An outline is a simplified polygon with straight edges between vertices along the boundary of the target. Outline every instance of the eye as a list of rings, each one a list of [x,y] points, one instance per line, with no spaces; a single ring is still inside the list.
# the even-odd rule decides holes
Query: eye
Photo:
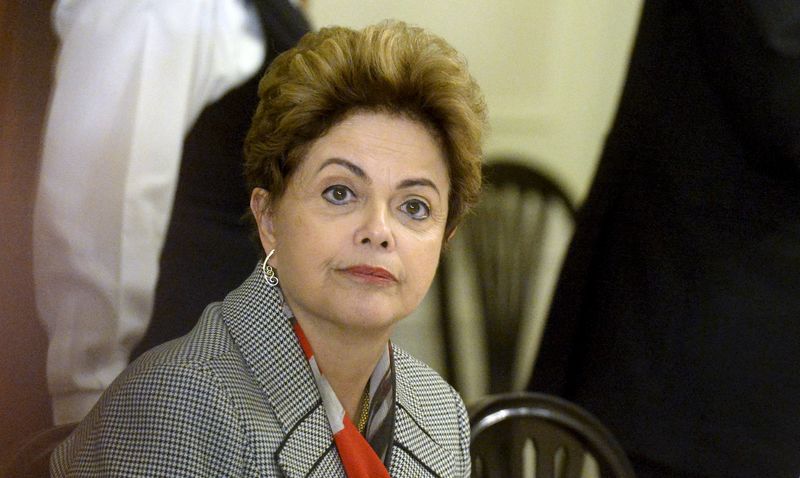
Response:
[[[341,185],[335,185],[327,188],[322,192],[322,197],[329,202],[336,205],[343,205],[355,199],[355,195],[352,190],[345,186]]]
[[[430,209],[428,205],[423,201],[418,199],[410,199],[402,204],[399,209],[409,215],[412,219],[417,220],[422,220],[428,218],[430,215]]]

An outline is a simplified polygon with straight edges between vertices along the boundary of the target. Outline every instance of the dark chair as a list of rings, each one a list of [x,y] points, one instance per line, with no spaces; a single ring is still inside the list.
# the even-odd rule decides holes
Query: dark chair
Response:
[[[9,461],[0,468],[0,477],[7,478],[48,478],[50,455],[57,446],[70,435],[78,423],[71,423],[52,427],[36,433],[21,443],[11,455]]]
[[[557,183],[522,160],[489,158],[483,168],[485,184],[480,203],[460,227],[452,248],[464,248],[467,269],[476,282],[477,296],[481,333],[487,340],[489,383],[489,394],[512,391],[517,344],[533,294],[541,284],[537,282],[543,262],[546,239],[555,221],[568,221],[570,235],[575,216],[575,208],[565,192]],[[440,328],[444,342],[445,364],[444,376],[458,389],[462,383],[457,364],[456,340],[453,322],[453,302],[458,300],[452,277],[454,271],[452,250],[446,253],[440,265],[438,279],[440,311]],[[569,238],[568,233],[562,242],[564,251]],[[553,268],[552,277],[557,277],[559,266]]]
[[[556,397],[538,393],[522,392],[490,396],[470,407],[471,437],[471,449],[473,477],[488,478],[512,478],[525,476],[539,478],[580,478],[588,455],[595,460],[600,477],[634,478],[632,467],[625,453],[610,433],[595,417],[576,405]],[[526,447],[529,452],[530,470],[526,470],[525,461]]]

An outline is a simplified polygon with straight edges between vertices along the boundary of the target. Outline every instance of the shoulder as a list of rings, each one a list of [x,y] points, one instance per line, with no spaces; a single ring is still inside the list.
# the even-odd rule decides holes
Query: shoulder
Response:
[[[254,382],[252,373],[235,344],[221,316],[222,303],[212,303],[205,310],[195,326],[187,335],[156,347],[146,352],[129,366],[110,387],[107,394],[112,399],[138,391],[151,398],[147,401],[154,406],[175,401],[195,401],[194,393],[209,398],[201,400],[207,402],[212,397],[218,400],[215,410],[241,411],[239,403],[248,398],[241,396],[258,392],[258,385]],[[201,403],[200,412],[206,404]]]
[[[211,304],[196,327],[190,334],[149,351],[128,367],[112,384],[97,404],[68,440],[55,451],[52,461],[55,476],[65,473],[114,475],[114,470],[124,470],[132,476],[187,474],[226,476],[240,476],[253,459],[248,454],[248,422],[242,415],[253,414],[243,405],[257,390],[218,317],[218,304]]]
[[[434,399],[443,401],[450,406],[457,408],[463,408],[463,402],[460,396],[449,383],[444,380],[439,374],[424,363],[412,356],[400,347],[393,345],[393,351],[395,363],[395,369],[399,381],[403,381],[405,386],[413,388],[414,392],[418,399],[425,401]]]
[[[192,368],[201,367],[221,358],[232,349],[233,345],[225,325],[221,317],[222,302],[214,302],[207,306],[193,328],[188,334],[150,349],[130,365],[129,370],[143,371],[169,365],[181,365]]]

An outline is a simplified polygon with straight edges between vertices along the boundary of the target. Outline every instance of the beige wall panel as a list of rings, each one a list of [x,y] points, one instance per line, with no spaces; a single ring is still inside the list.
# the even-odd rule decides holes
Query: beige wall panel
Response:
[[[587,193],[606,134],[614,114],[641,8],[641,0],[381,0],[367,1],[340,0],[311,0],[310,15],[315,26],[340,25],[359,27],[388,18],[394,18],[427,28],[443,37],[464,54],[474,75],[483,89],[488,104],[491,130],[486,146],[486,155],[510,155],[527,160],[561,182],[574,201],[579,202]],[[441,369],[443,359],[436,319],[436,294],[431,292],[415,314],[399,324],[394,335],[396,341],[434,368]],[[549,255],[542,280],[548,288],[536,292],[533,317],[526,327],[527,335],[519,354],[522,363],[532,361],[571,228],[563,227],[558,237],[548,238]],[[466,302],[459,311],[459,347],[469,384],[460,388],[467,401],[480,397],[485,387],[485,367],[481,359],[484,345],[475,324],[477,309]],[[530,366],[516,372],[519,386],[525,383]]]

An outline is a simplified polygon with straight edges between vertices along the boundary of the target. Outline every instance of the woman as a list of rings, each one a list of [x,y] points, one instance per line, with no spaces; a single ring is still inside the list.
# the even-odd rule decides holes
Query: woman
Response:
[[[431,370],[388,341],[393,325],[416,308],[431,284],[442,247],[476,198],[480,187],[480,141],[485,122],[485,104],[461,57],[441,39],[403,23],[387,22],[358,31],[335,27],[305,36],[297,47],[277,57],[259,85],[260,102],[245,144],[246,177],[251,188],[251,215],[266,256],[247,280],[221,303],[210,304],[192,333],[149,351],[122,373],[71,437],[54,452],[51,465],[54,476],[72,475],[181,476],[465,476],[469,474],[469,428],[463,404],[456,392]]]

